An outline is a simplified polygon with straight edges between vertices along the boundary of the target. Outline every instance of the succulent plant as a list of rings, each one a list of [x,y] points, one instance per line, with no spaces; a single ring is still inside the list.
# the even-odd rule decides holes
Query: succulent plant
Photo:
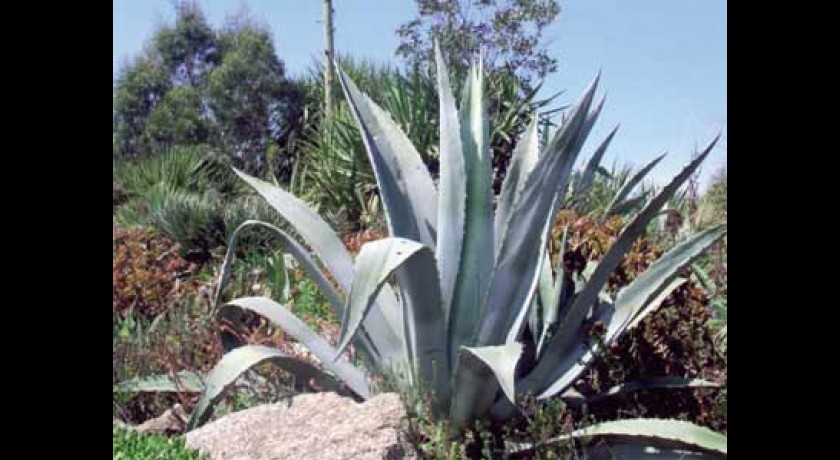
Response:
[[[370,373],[394,374],[405,385],[422,387],[432,403],[434,416],[448,420],[455,433],[478,417],[514,415],[516,394],[529,393],[541,399],[570,394],[571,385],[598,353],[598,346],[609,346],[623,332],[636,324],[682,282],[681,271],[727,231],[725,223],[699,233],[671,249],[613,298],[605,292],[607,281],[626,253],[669,197],[673,195],[713,148],[714,141],[636,214],[601,260],[581,277],[572,277],[561,265],[553,269],[546,255],[546,244],[554,219],[568,198],[573,165],[604,103],[591,109],[598,81],[597,76],[541,153],[536,121],[531,123],[515,150],[494,211],[486,109],[481,61],[470,70],[458,110],[439,49],[437,55],[440,108],[440,180],[436,186],[415,148],[391,117],[362,93],[348,77],[339,71],[341,83],[361,132],[377,181],[390,236],[364,245],[354,261],[326,222],[304,202],[276,186],[236,170],[294,229],[313,251],[338,287],[334,286],[302,243],[278,227],[259,221],[246,221],[232,235],[218,284],[215,315],[234,324],[253,312],[266,317],[310,349],[325,369],[296,360],[268,347],[245,345],[229,334],[222,337],[228,352],[206,378],[206,390],[189,424],[194,427],[208,420],[214,401],[245,371],[264,361],[276,362],[303,380],[316,379],[320,388],[338,389],[340,380],[357,398],[366,399],[373,394]],[[280,303],[259,296],[222,302],[221,296],[239,235],[253,227],[270,228],[322,290],[342,323],[339,342],[336,347],[317,335]],[[646,436],[667,435],[668,424],[619,425],[621,435],[636,425],[646,427]],[[603,324],[603,341],[593,344],[587,331],[596,322]],[[351,343],[363,359],[360,367],[343,354]],[[725,456],[725,437],[720,436],[711,450]],[[609,436],[611,424],[587,432]]]

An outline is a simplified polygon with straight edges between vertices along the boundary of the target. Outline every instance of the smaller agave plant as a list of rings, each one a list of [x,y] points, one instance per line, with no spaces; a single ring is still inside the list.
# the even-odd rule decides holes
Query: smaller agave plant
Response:
[[[439,48],[436,52],[440,106],[440,180],[436,186],[419,153],[391,117],[339,72],[341,84],[366,146],[385,211],[390,237],[365,244],[354,261],[324,219],[299,199],[280,188],[236,170],[237,174],[269,203],[310,247],[338,286],[334,286],[302,243],[273,224],[254,220],[243,223],[232,236],[217,287],[215,315],[236,324],[250,312],[264,316],[308,348],[324,368],[308,364],[268,347],[242,344],[232,335],[222,336],[227,352],[205,379],[204,393],[190,420],[191,428],[207,421],[217,400],[243,373],[264,362],[274,362],[292,373],[298,382],[314,382],[323,389],[348,388],[358,398],[367,399],[374,393],[371,374],[395,374],[403,385],[422,389],[432,404],[434,417],[448,421],[454,435],[478,418],[491,416],[502,419],[514,416],[516,395],[531,394],[540,399],[559,397],[576,399],[572,384],[598,354],[598,347],[608,346],[652,311],[680,284],[682,270],[726,232],[725,224],[703,231],[675,246],[613,299],[604,291],[609,277],[654,216],[707,156],[714,141],[640,209],[599,263],[578,277],[564,271],[563,265],[551,268],[545,245],[557,213],[574,193],[584,193],[611,136],[599,147],[573,193],[569,193],[573,165],[603,105],[603,100],[592,110],[598,80],[597,76],[541,153],[536,121],[531,124],[516,148],[498,200],[494,203],[487,112],[481,62],[470,70],[458,109]],[[239,235],[254,226],[271,229],[322,291],[342,323],[338,346],[333,346],[305,325],[282,304],[260,296],[221,301]],[[572,433],[570,437],[593,436],[612,438],[627,452],[648,453],[653,445],[713,458],[726,457],[726,436],[686,422],[648,419],[606,422]],[[696,385],[664,378],[629,387]],[[587,331],[596,320],[604,324],[603,340],[593,343]],[[344,353],[352,342],[362,360],[354,364]]]

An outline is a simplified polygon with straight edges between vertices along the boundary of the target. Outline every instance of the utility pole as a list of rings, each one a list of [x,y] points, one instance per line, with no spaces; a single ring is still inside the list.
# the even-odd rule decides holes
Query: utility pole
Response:
[[[325,73],[324,78],[325,114],[328,119],[333,112],[334,104],[332,90],[335,78],[334,67],[333,24],[333,15],[332,0],[324,0],[324,38],[325,42],[324,61],[324,69]]]

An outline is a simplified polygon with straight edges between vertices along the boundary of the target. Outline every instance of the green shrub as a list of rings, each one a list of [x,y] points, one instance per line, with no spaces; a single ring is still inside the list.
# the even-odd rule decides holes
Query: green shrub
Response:
[[[200,460],[209,458],[196,451],[186,447],[184,439],[180,437],[166,437],[161,435],[141,434],[131,430],[118,429],[113,432],[113,460]]]

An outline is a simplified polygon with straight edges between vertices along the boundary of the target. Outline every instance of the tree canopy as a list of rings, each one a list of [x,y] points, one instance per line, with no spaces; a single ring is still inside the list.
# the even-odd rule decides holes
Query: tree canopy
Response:
[[[284,65],[276,54],[270,29],[244,17],[236,18],[217,30],[211,27],[200,8],[192,1],[177,4],[175,23],[161,26],[149,41],[143,52],[121,68],[114,82],[114,147],[116,156],[129,158],[147,155],[173,146],[207,144],[227,153],[248,170],[259,170],[264,166],[266,149],[281,137],[293,101],[298,97],[295,85],[286,79]]]
[[[486,71],[506,71],[517,75],[527,83],[537,80],[556,70],[557,60],[548,55],[543,36],[546,27],[554,21],[561,10],[556,0],[416,0],[418,16],[399,27],[397,33],[401,41],[396,53],[411,67],[418,70],[428,69],[432,65],[434,40],[438,40],[442,48],[446,50],[447,65],[451,71],[463,72],[480,49]]]

